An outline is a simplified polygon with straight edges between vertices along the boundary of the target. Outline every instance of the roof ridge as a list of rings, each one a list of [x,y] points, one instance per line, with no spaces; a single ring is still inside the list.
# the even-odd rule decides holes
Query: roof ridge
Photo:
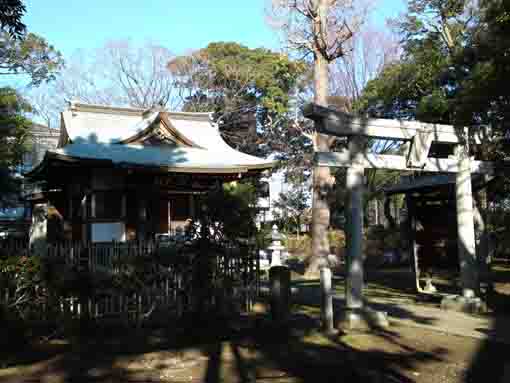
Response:
[[[211,122],[211,113],[207,112],[193,112],[171,111],[157,106],[149,108],[143,108],[120,106],[105,105],[79,102],[70,100],[68,110],[75,112],[81,112],[113,114],[132,115],[140,116],[144,118],[153,113],[166,113],[170,118],[181,119],[192,119]]]
[[[207,112],[191,112],[171,111],[162,111],[162,112],[167,114],[170,119],[174,118],[175,119],[182,119],[197,120],[201,121],[212,122],[211,117],[211,113]]]
[[[141,116],[145,113],[151,111],[151,108],[140,108],[121,106],[104,105],[87,103],[80,102],[74,101],[69,102],[68,110],[80,112],[96,112],[100,113],[113,114],[119,114],[136,115]]]

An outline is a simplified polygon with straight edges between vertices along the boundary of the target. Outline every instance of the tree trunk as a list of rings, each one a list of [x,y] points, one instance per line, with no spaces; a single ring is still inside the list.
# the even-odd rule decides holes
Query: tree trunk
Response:
[[[312,228],[312,259],[307,274],[320,270],[321,298],[321,313],[322,327],[325,332],[333,332],[332,278],[328,260],[330,250],[327,232],[330,222],[330,212],[328,199],[332,185],[331,173],[329,168],[315,166],[313,170]],[[314,85],[315,91],[315,104],[327,107],[328,87],[329,89],[328,61],[318,45],[315,51]],[[317,0],[318,17],[314,19],[312,27],[316,36],[327,36],[327,16],[329,4],[329,0]],[[316,132],[314,136],[314,151],[329,151],[329,138]]]
[[[313,170],[312,222],[311,226],[312,240],[312,253],[308,267],[306,272],[307,276],[318,276],[319,270],[322,266],[327,265],[327,257],[329,253],[329,244],[327,232],[330,222],[330,211],[328,201],[328,196],[331,186],[331,175],[329,167],[321,167],[315,166]],[[328,62],[321,56],[316,53],[315,64],[315,103],[323,106],[327,106],[328,73]],[[321,134],[315,133],[314,138],[314,145],[315,151],[329,151],[328,142],[328,138]]]

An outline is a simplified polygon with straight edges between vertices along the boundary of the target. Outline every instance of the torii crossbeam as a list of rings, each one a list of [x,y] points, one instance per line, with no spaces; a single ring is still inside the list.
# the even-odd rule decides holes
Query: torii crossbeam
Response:
[[[431,124],[414,121],[354,118],[353,116],[314,104],[307,104],[303,110],[304,116],[314,121],[316,131],[323,134],[349,138],[348,148],[340,152],[315,152],[315,162],[316,166],[341,167],[347,168],[346,187],[348,194],[348,205],[346,211],[347,256],[346,301],[348,310],[356,311],[363,308],[363,264],[362,259],[363,225],[363,177],[365,169],[387,169],[405,171],[447,172],[456,174],[456,199],[458,230],[458,248],[461,272],[462,294],[465,299],[473,299],[478,289],[477,269],[471,177],[471,173],[493,174],[495,164],[484,161],[475,161],[469,154],[468,141],[480,144],[489,139],[487,131],[482,131],[470,136],[468,128],[459,128],[448,125]],[[390,155],[371,153],[363,143],[365,139],[401,140],[406,145],[406,149],[402,155]],[[454,146],[454,155],[447,158],[429,158],[430,147],[435,142]]]

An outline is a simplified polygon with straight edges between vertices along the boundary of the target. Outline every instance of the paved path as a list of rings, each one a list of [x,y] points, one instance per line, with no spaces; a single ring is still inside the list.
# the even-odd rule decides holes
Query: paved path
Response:
[[[480,339],[490,339],[510,344],[510,317],[494,316],[489,315],[485,316],[476,316],[454,311],[446,310],[426,305],[421,305],[395,301],[390,302],[382,300],[371,300],[369,306],[377,310],[386,311],[391,323],[424,328],[453,335],[464,336]],[[336,304],[343,305],[343,297],[339,296],[335,298]]]

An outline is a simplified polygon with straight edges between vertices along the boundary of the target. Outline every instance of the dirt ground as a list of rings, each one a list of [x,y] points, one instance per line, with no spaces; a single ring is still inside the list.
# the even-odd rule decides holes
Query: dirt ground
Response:
[[[317,332],[317,319],[300,313],[293,316],[291,330],[274,328],[265,314],[251,315],[235,321],[197,324],[179,332],[172,329],[128,331],[106,331],[80,340],[68,341],[57,341],[36,345],[16,355],[11,354],[8,368],[0,369],[0,382],[131,382],[311,382],[424,382],[451,383],[483,382],[510,383],[510,346],[476,339],[448,335],[434,331],[394,325],[387,331],[344,334],[328,337]]]
[[[319,332],[317,281],[301,282],[299,286],[306,296],[301,305],[295,305],[289,327],[276,328],[270,319],[265,305],[259,304],[252,314],[228,320],[224,319],[203,318],[200,322],[189,320],[178,323],[169,323],[166,328],[123,329],[118,327],[97,329],[89,335],[27,345],[14,352],[15,346],[0,353],[0,383],[37,382],[44,383],[87,382],[284,382],[443,383],[510,383],[510,345],[482,339],[451,335],[433,330],[394,323],[386,330],[340,334],[328,337]],[[393,300],[417,302],[417,297],[405,281],[408,277],[405,273],[388,271],[369,279],[366,294],[371,299]],[[504,309],[510,303],[510,267],[503,265],[497,272],[496,289],[497,307]],[[342,293],[342,283],[336,283],[336,293]],[[428,305],[434,305],[438,302],[423,302]]]

